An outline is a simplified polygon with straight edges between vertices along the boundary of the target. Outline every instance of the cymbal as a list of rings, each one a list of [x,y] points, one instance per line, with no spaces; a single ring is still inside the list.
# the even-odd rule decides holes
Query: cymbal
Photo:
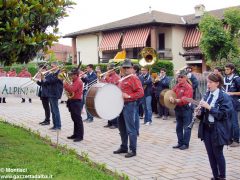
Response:
[[[176,99],[176,93],[174,91],[167,89],[166,89],[162,91],[160,95],[160,103],[164,106],[170,109],[174,109],[176,106],[176,104],[170,102],[169,99],[170,97],[174,97],[172,98]]]

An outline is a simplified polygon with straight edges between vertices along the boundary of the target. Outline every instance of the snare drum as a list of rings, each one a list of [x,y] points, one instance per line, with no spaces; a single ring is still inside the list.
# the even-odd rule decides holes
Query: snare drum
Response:
[[[122,92],[119,87],[113,84],[105,83],[98,83],[93,85],[92,85],[88,91],[86,97],[86,102],[85,106],[87,111],[93,116],[96,117],[103,119],[110,120],[116,118],[120,114],[122,110],[124,105],[124,101],[122,96]]]

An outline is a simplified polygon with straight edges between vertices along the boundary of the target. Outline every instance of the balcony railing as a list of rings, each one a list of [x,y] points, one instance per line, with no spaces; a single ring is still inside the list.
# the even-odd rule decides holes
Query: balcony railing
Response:
[[[167,59],[172,60],[173,56],[172,55],[172,50],[169,48],[165,48],[167,49],[162,49],[157,51],[158,55],[158,58],[161,59]]]

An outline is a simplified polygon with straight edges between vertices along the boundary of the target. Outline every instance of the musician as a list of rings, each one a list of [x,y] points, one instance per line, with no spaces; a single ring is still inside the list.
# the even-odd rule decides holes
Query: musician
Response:
[[[197,78],[196,79],[195,75],[192,74],[192,67],[190,66],[189,65],[186,69],[187,73],[187,77],[188,77],[192,84],[193,90],[193,99],[196,99],[196,91],[198,87],[198,83],[199,85]]]
[[[221,88],[223,84],[223,80],[221,76],[213,73],[208,76],[207,83],[208,92],[197,108],[197,109],[201,108],[199,112],[197,117],[201,120],[199,125],[198,136],[201,140],[203,140],[205,145],[209,160],[212,171],[213,176],[212,180],[216,180],[218,179],[224,180],[226,177],[226,164],[223,152],[224,145],[228,145],[232,142],[231,137],[231,116],[233,109],[233,107],[230,96],[223,92],[222,88]]]
[[[125,77],[119,84],[119,86],[123,93],[124,102],[124,106],[122,111],[118,119],[119,128],[121,139],[121,145],[119,149],[113,152],[114,154],[127,153],[124,157],[129,158],[135,156],[136,156],[137,144],[137,131],[135,123],[135,119],[136,101],[140,98],[144,96],[144,92],[140,81],[138,77],[137,76],[132,74],[133,70],[133,65],[129,59],[125,59],[122,65],[123,71],[123,73]],[[130,150],[128,153],[128,138],[130,143],[129,148],[130,146]]]
[[[51,110],[53,122],[53,127],[49,129],[55,131],[61,130],[61,119],[58,104],[58,100],[61,98],[63,90],[63,82],[58,77],[59,72],[60,74],[60,70],[58,67],[58,63],[56,62],[52,62],[51,64],[51,68],[54,69],[51,73],[50,71],[49,74],[46,74],[44,79],[43,80],[43,85],[46,85],[48,90],[48,92],[47,96],[49,99]]]
[[[143,110],[144,112],[143,108],[144,98],[139,98],[137,101],[137,106],[135,114],[135,119],[136,117],[135,123],[137,131],[137,135],[139,136],[140,122],[140,115],[142,118],[143,114]],[[140,73],[140,69],[139,65],[135,64],[133,66],[133,74],[135,74],[139,79],[142,85],[143,88],[144,82],[143,76]]]
[[[218,67],[214,67],[213,72],[214,74],[218,74],[222,76],[223,76],[222,72],[222,68]]]
[[[18,77],[27,78],[31,78],[32,76],[30,72],[28,72],[27,68],[24,66],[23,66],[21,71],[18,75]],[[22,99],[21,103],[25,103],[25,98],[22,98]],[[29,103],[33,102],[32,101],[30,97],[29,99]]]
[[[152,100],[152,79],[150,74],[149,73],[149,69],[147,67],[143,67],[142,66],[141,71],[143,78],[144,97],[144,115],[145,113],[144,120],[144,125],[148,125],[152,124],[152,108],[151,104]]]
[[[73,139],[74,142],[78,142],[83,140],[84,130],[81,114],[81,104],[83,92],[83,83],[81,79],[79,77],[79,69],[77,68],[73,68],[69,74],[70,78],[71,80],[72,78],[72,84],[70,84],[66,82],[64,82],[64,88],[69,94],[73,94],[73,97],[69,97],[67,101],[67,106],[71,115],[74,125],[73,135],[72,135],[66,138],[71,139]]]
[[[43,76],[37,78],[40,78],[36,83],[40,86],[39,90],[38,95],[39,96],[42,103],[43,108],[45,113],[45,117],[44,121],[43,121],[38,124],[43,125],[49,125],[50,123],[50,104],[48,96],[48,87],[46,83],[43,83]],[[40,73],[46,72],[47,70],[47,66],[42,65],[38,67],[42,70],[41,71]]]
[[[7,74],[8,77],[17,77],[16,69],[15,68],[11,68],[11,69]]]
[[[7,75],[7,74],[4,70],[2,66],[0,66],[0,77],[6,77]],[[3,102],[1,103],[6,103],[6,98],[5,97],[1,97],[0,95],[0,103]]]
[[[101,67],[100,66],[96,66],[95,71],[97,75],[98,79],[100,79],[100,75],[102,74]]]
[[[111,63],[107,65],[107,71],[109,71],[100,81],[102,82],[109,83],[117,85],[120,79],[120,76],[116,73],[117,72],[113,70],[115,66],[115,64],[113,63]],[[103,127],[109,127],[110,129],[114,129],[118,127],[118,117],[115,118],[111,120],[108,120],[108,124]]]
[[[160,100],[160,96],[161,92],[165,89],[169,89],[170,82],[170,78],[166,76],[166,69],[161,67],[159,76],[155,79],[154,84],[156,88],[156,95],[155,95],[157,100],[158,114],[157,118],[161,118],[163,115],[163,120],[167,120],[167,119],[169,112],[168,108],[165,108],[167,107],[161,105]]]
[[[240,101],[239,103],[240,95],[240,78],[235,72],[235,68],[234,64],[230,63],[225,65],[225,74],[226,76],[224,78],[224,88],[227,94],[230,94],[234,109],[232,113],[233,113],[232,119],[233,141],[233,143],[229,146],[232,147],[238,147],[239,145],[239,129],[238,114],[240,110]]]
[[[82,109],[84,104],[85,104],[85,98],[88,90],[93,84],[97,83],[97,76],[95,72],[93,71],[93,67],[94,68],[92,64],[88,64],[86,68],[87,73],[81,76],[83,77],[81,78],[84,83],[83,97],[81,109]],[[93,122],[93,116],[89,113],[87,111],[87,119],[84,121],[91,123],[89,122]]]
[[[175,103],[176,105],[175,109],[176,123],[176,131],[178,140],[178,144],[172,147],[175,148],[179,148],[180,150],[184,150],[189,148],[189,144],[191,135],[191,129],[187,126],[191,123],[192,117],[192,112],[191,108],[189,104],[184,98],[192,98],[193,96],[193,89],[191,85],[187,82],[187,72],[183,70],[181,70],[177,77],[177,82],[178,82],[173,88],[173,90],[176,94],[177,98],[175,99],[172,97],[169,99],[171,103]]]

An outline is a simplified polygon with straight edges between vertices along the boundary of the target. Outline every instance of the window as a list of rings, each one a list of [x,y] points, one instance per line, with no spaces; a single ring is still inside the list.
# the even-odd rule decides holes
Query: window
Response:
[[[158,48],[160,50],[164,50],[165,48],[165,35],[166,34],[162,33],[158,35],[158,41],[159,39],[158,43],[159,41]]]

